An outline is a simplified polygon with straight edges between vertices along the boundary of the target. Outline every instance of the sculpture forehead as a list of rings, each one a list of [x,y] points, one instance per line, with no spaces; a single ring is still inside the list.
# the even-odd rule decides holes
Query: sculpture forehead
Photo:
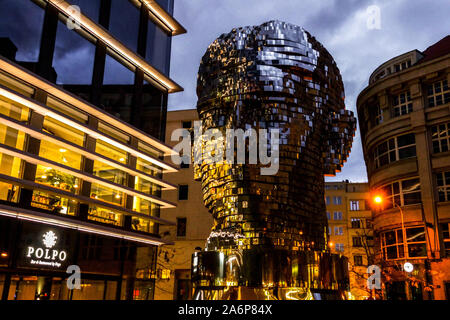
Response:
[[[279,21],[270,21],[259,26],[245,27],[234,29],[229,34],[224,34],[216,40],[214,44],[220,47],[227,47],[232,55],[235,50],[240,51],[246,51],[248,58],[252,58],[258,64],[262,64],[268,67],[264,69],[279,69],[280,66],[291,66],[300,67],[313,72],[317,65],[317,61],[319,57],[319,52],[312,48],[312,43],[308,41],[308,35],[302,27]]]

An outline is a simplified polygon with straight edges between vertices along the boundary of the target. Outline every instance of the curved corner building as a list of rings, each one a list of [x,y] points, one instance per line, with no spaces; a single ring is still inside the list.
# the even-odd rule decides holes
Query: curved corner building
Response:
[[[204,251],[194,254],[192,274],[196,290],[194,299],[285,299],[342,298],[348,287],[348,268],[345,258],[329,254],[327,242],[327,221],[324,198],[324,174],[333,174],[340,169],[349,154],[356,123],[351,111],[345,110],[343,85],[340,73],[332,57],[320,43],[301,27],[278,21],[271,21],[258,26],[237,28],[221,36],[210,45],[203,57],[199,68],[197,88],[198,101],[197,108],[204,130],[215,129],[226,137],[226,129],[246,131],[279,129],[279,169],[275,174],[263,175],[261,171],[262,164],[236,161],[238,142],[233,145],[235,157],[234,162],[201,163],[196,166],[196,178],[202,182],[204,202],[214,219],[214,226]],[[277,141],[270,138],[267,144],[275,150]],[[208,143],[203,140],[203,153],[209,152]],[[259,149],[263,144],[260,135]]]
[[[386,299],[450,299],[450,261],[448,257],[450,253],[449,223],[450,219],[450,155],[449,151],[450,135],[450,35],[423,51],[414,50],[403,54],[384,63],[373,72],[369,80],[369,85],[358,95],[357,106],[364,154],[371,192],[384,198],[383,203],[374,209],[374,228],[376,239],[376,263],[383,268],[383,294]],[[414,268],[412,272],[405,272],[402,267],[406,261],[412,263]]]

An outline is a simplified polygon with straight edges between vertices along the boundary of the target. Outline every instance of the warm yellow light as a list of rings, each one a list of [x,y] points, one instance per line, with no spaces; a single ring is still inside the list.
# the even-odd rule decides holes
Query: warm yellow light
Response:
[[[1,257],[6,257],[9,255],[7,253],[3,252],[2,254],[1,252]]]
[[[380,204],[384,201],[383,200],[381,196],[375,196],[373,200],[374,200],[375,203]]]
[[[331,247],[334,245],[331,241],[329,244],[330,248]]]
[[[61,148],[60,147],[59,152],[63,153],[68,151],[67,150],[63,148]]]
[[[122,162],[126,160],[123,158],[118,159]]]

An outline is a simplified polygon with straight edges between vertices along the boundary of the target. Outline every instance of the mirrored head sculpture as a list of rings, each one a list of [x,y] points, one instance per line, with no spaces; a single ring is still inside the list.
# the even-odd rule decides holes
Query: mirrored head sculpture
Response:
[[[214,218],[214,225],[204,251],[194,254],[192,272],[197,298],[230,299],[258,299],[270,296],[275,299],[304,298],[313,296],[313,290],[345,291],[347,266],[345,259],[328,253],[327,234],[327,221],[324,197],[324,175],[333,175],[339,171],[349,155],[357,122],[352,113],[344,108],[344,87],[340,73],[331,55],[317,40],[301,27],[278,21],[271,21],[258,26],[237,28],[215,40],[208,48],[201,61],[198,74],[197,91],[198,98],[197,109],[204,130],[213,129],[228,137],[227,129],[243,133],[235,139],[215,139],[233,156],[225,161],[213,163],[204,161],[195,166],[195,178],[202,182],[204,203]],[[260,160],[262,155],[270,155],[271,163],[252,159],[252,148],[257,147]],[[196,142],[197,153],[211,152],[203,139]],[[236,160],[243,144],[246,152],[245,162]],[[205,290],[206,284],[216,290]],[[240,146],[239,137],[245,142]]]

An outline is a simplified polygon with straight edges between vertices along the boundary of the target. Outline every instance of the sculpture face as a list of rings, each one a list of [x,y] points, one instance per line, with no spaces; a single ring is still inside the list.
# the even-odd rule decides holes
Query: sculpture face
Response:
[[[204,129],[218,128],[225,134],[225,129],[246,129],[250,127],[257,129],[268,129],[275,128],[280,130],[279,151],[279,171],[273,175],[261,175],[261,164],[200,164],[196,166],[196,178],[202,181],[205,204],[213,216],[216,224],[206,246],[219,249],[243,249],[258,246],[267,246],[293,250],[304,249],[327,250],[327,220],[325,212],[323,174],[333,174],[340,169],[349,154],[356,125],[352,112],[345,110],[343,85],[340,73],[333,59],[324,47],[302,28],[278,21],[271,21],[258,26],[235,29],[221,36],[210,45],[202,59],[199,70],[197,88],[198,101],[197,108]]]

